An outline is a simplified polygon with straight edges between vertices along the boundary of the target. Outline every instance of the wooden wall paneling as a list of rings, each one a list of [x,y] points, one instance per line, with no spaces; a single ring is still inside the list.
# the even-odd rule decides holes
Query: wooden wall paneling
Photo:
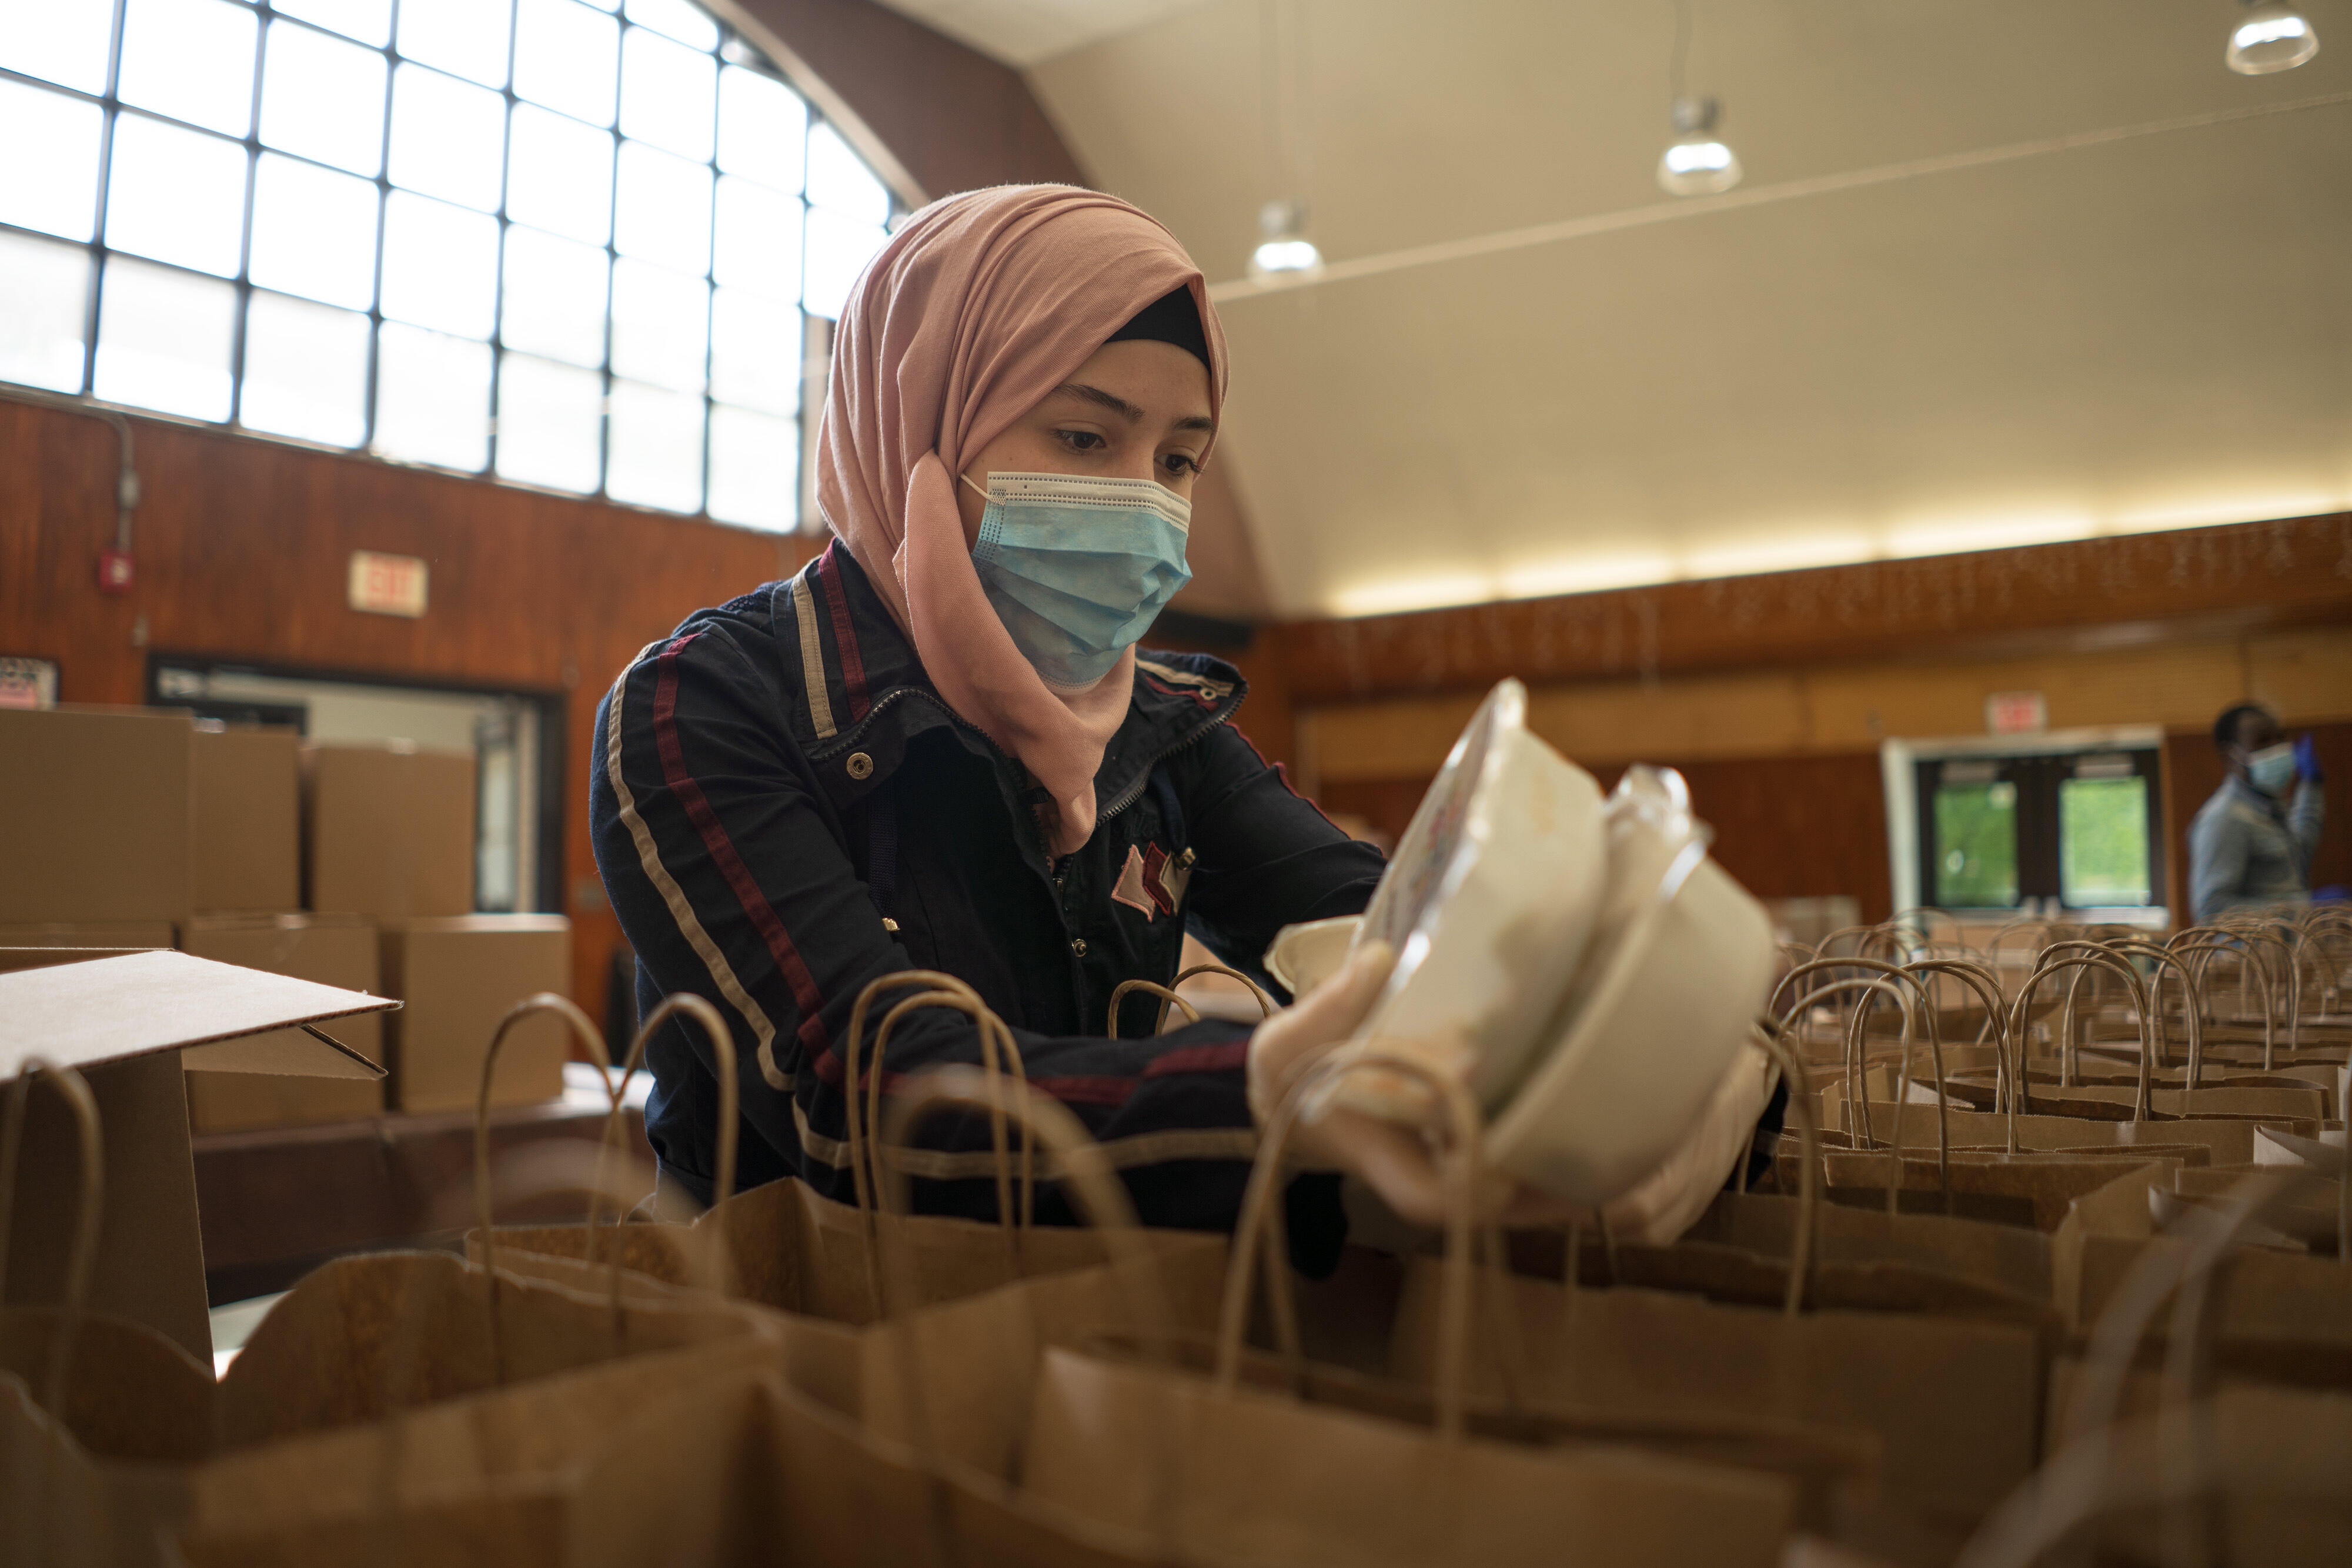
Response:
[[[1690,786],[1695,810],[1717,831],[1712,852],[1719,863],[1755,895],[1766,899],[1843,895],[1857,898],[1864,920],[1885,919],[1892,912],[1886,830],[1878,758],[1874,752],[1672,762]],[[1327,810],[1360,815],[1393,837],[1401,837],[1434,773],[1327,782],[1318,799]],[[1626,765],[1618,762],[1591,769],[1604,789],[1613,789]]]
[[[1528,721],[1535,733],[1573,759],[1643,760],[1659,757],[1727,757],[1775,755],[1812,748],[1803,680],[1790,673],[1759,674],[1693,678],[1677,682],[1643,681],[1538,687],[1530,693]]]
[[[1808,742],[1821,750],[1868,746],[1884,737],[1927,738],[1983,734],[1986,697],[2000,691],[2032,690],[2044,694],[2052,729],[2149,723],[2181,728],[2205,722],[2245,691],[2243,650],[2236,641],[2214,639],[2110,651],[2042,654],[2035,657],[1951,663],[1912,663],[1818,670],[1807,674],[1813,723]]]
[[[2283,716],[2315,722],[2352,717],[2352,630],[2337,627],[2255,636],[2247,640],[2245,691],[2250,700],[2263,703]]]
[[[1486,687],[1507,674],[1535,683],[1631,677],[1710,670],[2095,649],[2144,626],[2168,635],[2234,636],[2249,630],[2352,621],[2352,513],[1916,559],[1349,620],[1310,620],[1285,625],[1297,696],[1303,704]]]
[[[1708,758],[1867,750],[1887,737],[1927,739],[1983,733],[1985,698],[1995,692],[2023,689],[2043,693],[2053,729],[2150,724],[2183,730],[2205,728],[2221,709],[2240,700],[2268,700],[2290,726],[2328,720],[2352,709],[2352,628],[2330,627],[2252,640],[2200,638],[2121,649],[1994,660],[1918,662],[1628,681],[1535,685],[1529,693],[1530,727],[1568,755],[1586,763],[1669,757]],[[1435,769],[1482,696],[1465,692],[1302,707],[1321,781],[1404,777]]]
[[[691,612],[796,569],[819,542],[811,537],[766,535],[162,422],[134,420],[143,498],[136,519],[134,591],[117,599],[96,590],[95,558],[113,532],[114,435],[96,420],[0,401],[0,651],[58,660],[63,701],[138,704],[150,650],[340,671],[368,678],[470,684],[566,696],[565,887],[596,889],[585,805],[594,712],[606,686],[637,651]],[[345,602],[348,554],[354,548],[422,557],[430,564],[429,613],[415,621],[352,612]],[[575,996],[598,1017],[616,925],[602,898],[572,899]]]

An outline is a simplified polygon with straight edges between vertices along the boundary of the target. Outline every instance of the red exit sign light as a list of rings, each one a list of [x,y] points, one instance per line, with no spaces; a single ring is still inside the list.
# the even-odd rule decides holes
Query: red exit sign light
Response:
[[[421,559],[367,551],[353,551],[350,559],[348,587],[349,605],[354,611],[411,618],[423,617],[427,607],[428,563]]]

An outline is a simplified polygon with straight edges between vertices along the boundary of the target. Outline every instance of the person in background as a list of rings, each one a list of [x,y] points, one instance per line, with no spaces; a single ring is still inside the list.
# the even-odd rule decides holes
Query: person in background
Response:
[[[2264,906],[2309,899],[2309,870],[2323,829],[2323,775],[2313,737],[2306,733],[2298,742],[2287,742],[2274,716],[2260,706],[2242,703],[2224,710],[2213,726],[2214,743],[2229,767],[2229,778],[2196,815],[2189,829],[2191,907],[2197,923],[2210,923],[2232,909]]]

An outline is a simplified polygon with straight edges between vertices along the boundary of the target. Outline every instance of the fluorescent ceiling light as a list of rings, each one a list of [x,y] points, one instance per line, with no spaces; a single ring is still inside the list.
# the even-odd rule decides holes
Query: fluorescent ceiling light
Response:
[[[1873,540],[1864,534],[1842,532],[1792,537],[1759,537],[1695,547],[1682,551],[1683,576],[1693,578],[1726,577],[1846,564],[1875,558],[1878,552]]]
[[[1496,579],[1486,575],[1424,573],[1351,584],[1334,590],[1329,598],[1329,612],[1341,618],[1395,613],[1481,602],[1497,598]]]
[[[1601,555],[1593,554],[1524,563],[1504,569],[1500,575],[1503,593],[1509,598],[1533,598],[1655,584],[1672,580],[1677,574],[1673,558],[1663,554]]]
[[[2352,508],[2352,494],[2315,491],[2246,495],[2214,500],[2184,500],[2115,512],[2109,518],[2108,531],[2116,533],[2158,532],[2278,518],[2319,516]]]
[[[2096,519],[2088,513],[2063,511],[2040,513],[1999,513],[1968,517],[1927,519],[1897,524],[1886,529],[1885,554],[1897,558],[1941,555],[2086,538],[2100,531]]]

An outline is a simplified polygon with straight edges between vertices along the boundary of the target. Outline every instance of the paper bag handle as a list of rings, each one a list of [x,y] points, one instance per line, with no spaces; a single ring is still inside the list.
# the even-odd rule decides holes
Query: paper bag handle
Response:
[[[2011,1007],[2010,1030],[2021,1052],[2027,1031],[2027,1011],[2035,990],[2049,977],[2069,969],[2097,967],[2121,974],[2138,1013],[2141,1040],[2140,1066],[2135,1105],[2135,1122],[2142,1121],[2152,1113],[2152,1071],[2155,1048],[2149,1008],[2137,971],[2124,958],[2095,944],[2070,942],[2050,944],[2037,962],[2037,967],[2021,986]],[[2010,1109],[2009,1153],[2019,1152],[2016,1102],[2013,1096]]]
[[[1271,1017],[1279,1008],[1268,992],[1248,975],[1232,967],[1216,963],[1205,963],[1181,971],[1176,977],[1173,985],[1180,988],[1186,980],[1206,974],[1217,974],[1239,981],[1248,989],[1261,1009],[1261,1019]]]
[[[2166,946],[2176,954],[2192,955],[2196,986],[2193,995],[2201,999],[2201,1010],[2210,1010],[2210,997],[2207,986],[2214,958],[2227,952],[2241,956],[2242,970],[2246,961],[2259,959],[2263,982],[2257,988],[2261,998],[2263,1026],[2263,1068],[2266,1072],[2274,1069],[2276,985],[2266,956],[2260,948],[2244,945],[2231,937],[2193,931],[2177,936]],[[2192,1064],[2189,1085],[2193,1088],[2200,1074]]]
[[[883,1144],[880,1081],[888,1040],[901,1019],[912,1010],[935,1007],[961,1011],[973,1019],[981,1040],[983,1073],[992,1079],[1006,1075],[1026,1085],[1025,1064],[1009,1029],[994,1012],[969,992],[933,991],[899,1001],[885,1018],[874,1041],[874,1084],[866,1098],[866,1151],[878,1188]],[[1021,1124],[1019,1207],[1015,1210],[1005,1115],[1000,1106],[991,1106],[992,1147],[994,1154],[999,1226],[1009,1235],[1034,1224],[1034,1153],[1028,1127]]]
[[[1004,1077],[959,1064],[940,1068],[918,1076],[894,1102],[887,1133],[892,1145],[903,1145],[924,1117],[950,1105],[974,1106],[1011,1115],[1055,1159],[1082,1216],[1104,1236],[1119,1285],[1139,1323],[1147,1354],[1163,1358],[1171,1343],[1165,1281],[1142,1236],[1130,1201],[1107,1156],[1074,1114],[1058,1103],[1032,1090],[1025,1081],[1007,1085]],[[883,1312],[882,1320],[898,1361],[908,1431],[916,1449],[936,1469],[937,1457],[917,1339],[908,1315]],[[908,1207],[906,1171],[877,1160],[877,1175],[885,1213],[904,1214]],[[934,1521],[945,1542],[953,1542],[934,1495]]]
[[[2257,916],[2242,916],[2226,921],[2222,928],[2238,939],[2251,943],[2265,943],[2279,948],[2286,972],[2285,985],[2288,1019],[2288,1048],[2291,1052],[2300,1049],[2301,994],[2301,967],[2294,962],[2294,949],[2274,928],[2276,915],[2267,918]]]
[[[1811,1292],[1825,1156],[1821,1143],[1818,1103],[1807,1061],[1768,1019],[1759,1019],[1751,1028],[1751,1040],[1780,1067],[1790,1088],[1790,1103],[1798,1118],[1800,1146],[1799,1209],[1783,1301],[1784,1316],[1797,1316],[1802,1310]],[[1571,1249],[1570,1273],[1572,1280],[1578,1262]]]
[[[1138,991],[1144,991],[1162,998],[1162,1004],[1158,1016],[1158,1025],[1163,1027],[1171,1005],[1181,1008],[1191,1023],[1201,1022],[1201,1015],[1193,1006],[1172,988],[1146,979],[1133,978],[1120,982],[1114,989],[1108,1003],[1106,1037],[1115,1040],[1120,1038],[1118,1018],[1120,1006],[1129,995]]]
[[[1777,1014],[1778,1027],[1785,1031],[1797,1017],[1822,998],[1865,988],[1856,971],[1895,977],[1905,973],[1900,966],[1864,956],[1822,957],[1795,966],[1777,981],[1767,1003],[1768,1016],[1780,1008],[1782,997],[1794,982],[1819,972],[1835,976],[1832,983],[1808,993]],[[1842,1087],[1844,1103],[1855,1111],[1860,1130],[1874,1146],[1877,1142],[1870,1113],[1866,1082],[1867,1053],[1863,1050],[1862,1012],[1845,1019],[1843,1060],[1848,1072]],[[1910,1005],[1902,999],[1899,988],[1877,988],[1896,998],[1905,1013],[1904,1039],[1909,1040],[1912,1024]],[[1862,1081],[1864,1088],[1857,1100],[1853,1085]],[[1915,988],[1925,989],[1916,978],[1909,982]]]
[[[474,1196],[477,1228],[480,1235],[489,1322],[489,1333],[494,1383],[504,1384],[504,1368],[501,1316],[499,1308],[490,1169],[488,1122],[495,1064],[506,1040],[518,1022],[541,1013],[552,1013],[563,1020],[577,1044],[586,1049],[589,1060],[603,1067],[610,1061],[602,1032],[572,1000],[553,992],[539,992],[524,998],[510,1007],[497,1025],[484,1055],[478,1089],[474,1133]],[[616,1266],[614,1293],[616,1309],[619,1292]]]
[[[1309,1102],[1328,1103],[1329,1091],[1352,1071],[1385,1070],[1419,1081],[1435,1095],[1451,1135],[1451,1147],[1442,1167],[1447,1222],[1436,1331],[1435,1384],[1437,1430],[1442,1441],[1459,1442],[1465,1435],[1465,1383],[1471,1287],[1471,1249],[1475,1240],[1475,1184],[1482,1167],[1483,1118],[1465,1086],[1402,1054],[1372,1050],[1320,1059],[1299,1076],[1265,1130],[1240,1209],[1220,1317],[1215,1382],[1219,1394],[1229,1396],[1237,1389],[1255,1264],[1275,1205],[1275,1194],[1286,1180],[1283,1154]],[[1279,1258],[1267,1259],[1268,1289],[1281,1322],[1296,1323],[1286,1275]]]
[[[1825,996],[1853,992],[1890,996],[1902,1010],[1901,1092],[1907,1098],[1914,1019],[1927,988],[1922,977],[1900,967],[1872,959],[1853,958],[1822,962],[1821,967],[1873,971],[1861,977],[1835,980],[1803,995],[1775,1020],[1776,1034],[1784,1033],[1798,1017]],[[1937,1080],[1939,1172],[1944,1195],[1950,1197],[1948,1111],[1942,1090],[1944,1076],[1939,1038],[1931,1026],[1929,1039]],[[1898,1212],[1904,1140],[1904,1100],[1896,1101],[1890,1151],[1893,1166],[1887,1197],[1889,1214]],[[1860,1098],[1862,1132],[1875,1147],[1877,1141],[1868,1121],[1867,1058],[1850,1049],[1848,1053],[1847,1103],[1853,1103],[1853,1083],[1858,1074],[1863,1078]],[[1854,1037],[1866,1010],[1859,1007],[1849,1022],[1849,1038]]]
[[[845,1044],[844,1089],[855,1200],[861,1210],[871,1212],[878,1200],[874,1190],[879,1173],[869,1168],[861,1121],[865,1114],[862,1059],[866,1020],[875,998],[887,991],[902,988],[947,992],[979,1002],[978,993],[959,977],[937,970],[911,969],[887,972],[867,984],[860,992],[853,1006]],[[873,1092],[878,1096],[881,1073],[877,1061]]]
[[[72,1247],[68,1254],[63,1315],[51,1348],[44,1406],[58,1421],[64,1421],[63,1394],[81,1319],[87,1314],[100,1239],[104,1197],[104,1155],[102,1128],[94,1096],[79,1071],[38,1055],[24,1059],[10,1090],[4,1124],[0,1124],[0,1303],[5,1303],[16,1174],[21,1157],[25,1120],[31,1086],[36,1076],[45,1076],[66,1100],[76,1124],[79,1159],[79,1182]]]
[[[2194,1090],[2201,1074],[2202,1052],[2202,1013],[2204,1006],[2201,983],[2183,958],[2169,947],[2143,938],[2126,938],[2105,943],[2106,950],[2126,957],[2136,956],[2148,957],[2157,967],[2148,978],[2150,1007],[2157,1011],[2154,1022],[2159,1042],[2164,1037],[2161,1008],[2163,967],[2169,965],[2181,978],[2189,1054],[2187,1087]]]
[[[588,1225],[593,1231],[597,1218],[596,1203],[603,1188],[604,1162],[608,1151],[617,1152],[621,1142],[626,1083],[642,1064],[647,1045],[657,1030],[674,1017],[690,1018],[699,1026],[710,1046],[719,1092],[718,1122],[711,1210],[721,1208],[733,1195],[738,1162],[740,1127],[737,1061],[731,1030],[712,1002],[692,991],[667,994],[640,1023],[617,1078],[610,1080],[611,1109],[599,1150],[596,1184],[592,1188]],[[709,1237],[702,1260],[713,1292],[723,1294],[731,1273],[723,1225],[708,1226]],[[617,1310],[620,1271],[615,1249],[613,1287]],[[625,1219],[616,1204],[614,1228]]]

